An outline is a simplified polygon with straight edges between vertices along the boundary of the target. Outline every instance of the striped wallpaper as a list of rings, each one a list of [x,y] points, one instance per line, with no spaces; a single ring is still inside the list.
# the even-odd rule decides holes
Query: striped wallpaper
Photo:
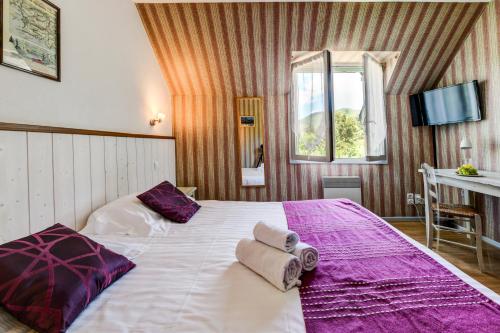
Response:
[[[453,168],[459,164],[461,159],[459,146],[462,136],[468,136],[473,144],[473,161],[480,169],[496,171],[500,171],[500,0],[495,0],[489,4],[449,67],[439,85],[443,86],[477,79],[480,83],[485,120],[477,123],[468,123],[439,127],[437,148],[439,166]],[[485,235],[496,240],[500,241],[500,199],[488,196],[478,198],[486,217],[485,228]],[[459,199],[459,193],[450,189],[446,192],[456,203]]]
[[[321,179],[322,175],[358,175],[362,178],[364,205],[382,216],[415,215],[413,209],[405,205],[406,192],[422,193],[422,184],[416,169],[422,161],[432,161],[432,146],[429,129],[423,128],[413,129],[411,125],[407,93],[434,86],[445,70],[486,5],[479,3],[387,3],[264,3],[224,4],[139,4],[138,9],[162,68],[173,97],[174,119],[174,130],[177,140],[177,173],[179,185],[198,185],[200,198],[228,200],[288,200],[318,198],[322,196]],[[387,95],[388,123],[389,165],[290,164],[288,145],[288,100],[291,51],[296,50],[320,50],[326,48],[341,50],[387,50],[402,51],[388,88],[391,95]],[[264,96],[265,157],[266,188],[246,189],[238,185],[237,135],[239,130],[234,117],[236,96]]]

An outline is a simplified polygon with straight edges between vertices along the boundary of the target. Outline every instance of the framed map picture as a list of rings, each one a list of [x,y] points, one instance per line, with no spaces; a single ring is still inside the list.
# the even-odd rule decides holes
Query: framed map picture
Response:
[[[1,48],[0,61],[3,65],[54,80],[60,81],[60,8],[45,0],[0,0],[0,15],[2,19],[0,23],[0,44]]]
[[[243,127],[255,127],[255,117],[253,116],[240,116],[240,126]]]

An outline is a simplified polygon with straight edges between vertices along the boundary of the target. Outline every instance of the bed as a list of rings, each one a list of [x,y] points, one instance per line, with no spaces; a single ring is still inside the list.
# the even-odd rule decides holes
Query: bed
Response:
[[[292,332],[305,332],[305,324],[298,288],[283,293],[237,262],[233,251],[239,239],[251,236],[254,225],[261,220],[283,227],[288,226],[283,205],[279,203],[200,201],[202,207],[188,224],[167,223],[165,229],[149,237],[103,236],[88,236],[113,250],[129,257],[137,264],[136,268],[106,290],[80,315],[67,332]],[[495,302],[500,303],[498,295],[465,274],[433,252],[388,225],[386,225],[412,244],[420,251],[425,252],[471,286]],[[0,310],[0,332],[29,332],[31,331],[4,312]]]

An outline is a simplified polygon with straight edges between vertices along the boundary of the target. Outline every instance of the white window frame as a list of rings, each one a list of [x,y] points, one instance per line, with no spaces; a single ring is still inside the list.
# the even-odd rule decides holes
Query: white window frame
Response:
[[[328,126],[330,131],[327,131],[327,150],[330,150],[330,156],[325,158],[321,157],[319,158],[311,156],[301,156],[295,154],[295,136],[293,132],[295,117],[295,113],[293,109],[293,70],[292,73],[289,116],[290,136],[290,161],[292,164],[315,163],[344,164],[373,164],[375,165],[388,164],[387,128],[386,127],[385,150],[385,155],[374,158],[370,158],[366,148],[366,156],[362,158],[336,158],[335,146],[336,142],[335,133],[335,116],[334,99],[333,84],[335,68],[356,68],[359,72],[359,68],[363,68],[364,101],[363,109],[367,107],[367,80],[365,68],[365,64],[361,65],[349,66],[348,65],[334,66],[331,63],[331,53],[326,50],[322,52],[329,69],[326,76],[329,82],[324,83],[328,88],[328,92],[325,96],[327,106],[331,121]],[[365,145],[368,145],[368,132],[367,123],[364,123],[366,138]],[[383,93],[384,107],[384,116],[387,117],[387,111],[385,97],[385,92]],[[369,110],[364,111],[369,113]],[[315,54],[314,57],[319,55]],[[385,85],[385,81],[382,83]]]
[[[292,64],[292,68],[290,102],[289,122],[290,124],[290,154],[292,163],[330,163],[334,158],[334,142],[331,137],[333,128],[333,118],[332,75],[331,56],[330,51],[326,50],[306,58],[295,64]],[[294,101],[294,79],[293,70],[295,66],[299,66],[312,60],[312,59],[323,58],[324,70],[325,78],[324,83],[325,91],[324,102],[326,145],[326,153],[324,156],[296,155],[296,145],[295,124],[297,115],[293,109],[295,104]]]

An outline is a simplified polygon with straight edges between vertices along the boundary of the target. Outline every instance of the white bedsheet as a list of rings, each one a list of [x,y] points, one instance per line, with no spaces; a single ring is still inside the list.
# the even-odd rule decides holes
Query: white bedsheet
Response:
[[[286,220],[281,203],[261,203],[201,201],[202,208],[188,224],[172,224],[167,234],[162,237],[141,240],[148,243],[146,252],[137,256],[134,261],[138,266],[111,286],[92,303],[77,319],[67,332],[73,333],[154,332],[305,332],[298,289],[283,293],[235,260],[235,246],[242,237],[252,237],[253,226],[261,219],[282,227],[286,227]],[[0,318],[0,332],[26,332],[27,329],[4,314]],[[119,238],[114,237],[110,249],[120,249],[115,245]],[[106,246],[106,240],[96,239]],[[138,247],[136,238],[134,244]]]
[[[113,237],[107,240],[102,237],[96,240],[116,251],[130,253],[137,267],[101,294],[80,316],[68,331],[72,333],[161,332],[305,332],[299,294],[297,289],[282,293],[236,261],[234,250],[239,239],[252,236],[252,228],[261,219],[285,228],[286,220],[281,203],[222,202],[216,201],[201,201],[202,208],[188,224],[172,224],[167,234],[153,238],[136,238],[132,241],[125,241],[123,237]],[[468,283],[500,304],[499,296],[463,273],[436,254],[413,240],[402,234],[408,240],[440,262]],[[30,331],[4,312],[0,310],[0,332],[18,333]]]

